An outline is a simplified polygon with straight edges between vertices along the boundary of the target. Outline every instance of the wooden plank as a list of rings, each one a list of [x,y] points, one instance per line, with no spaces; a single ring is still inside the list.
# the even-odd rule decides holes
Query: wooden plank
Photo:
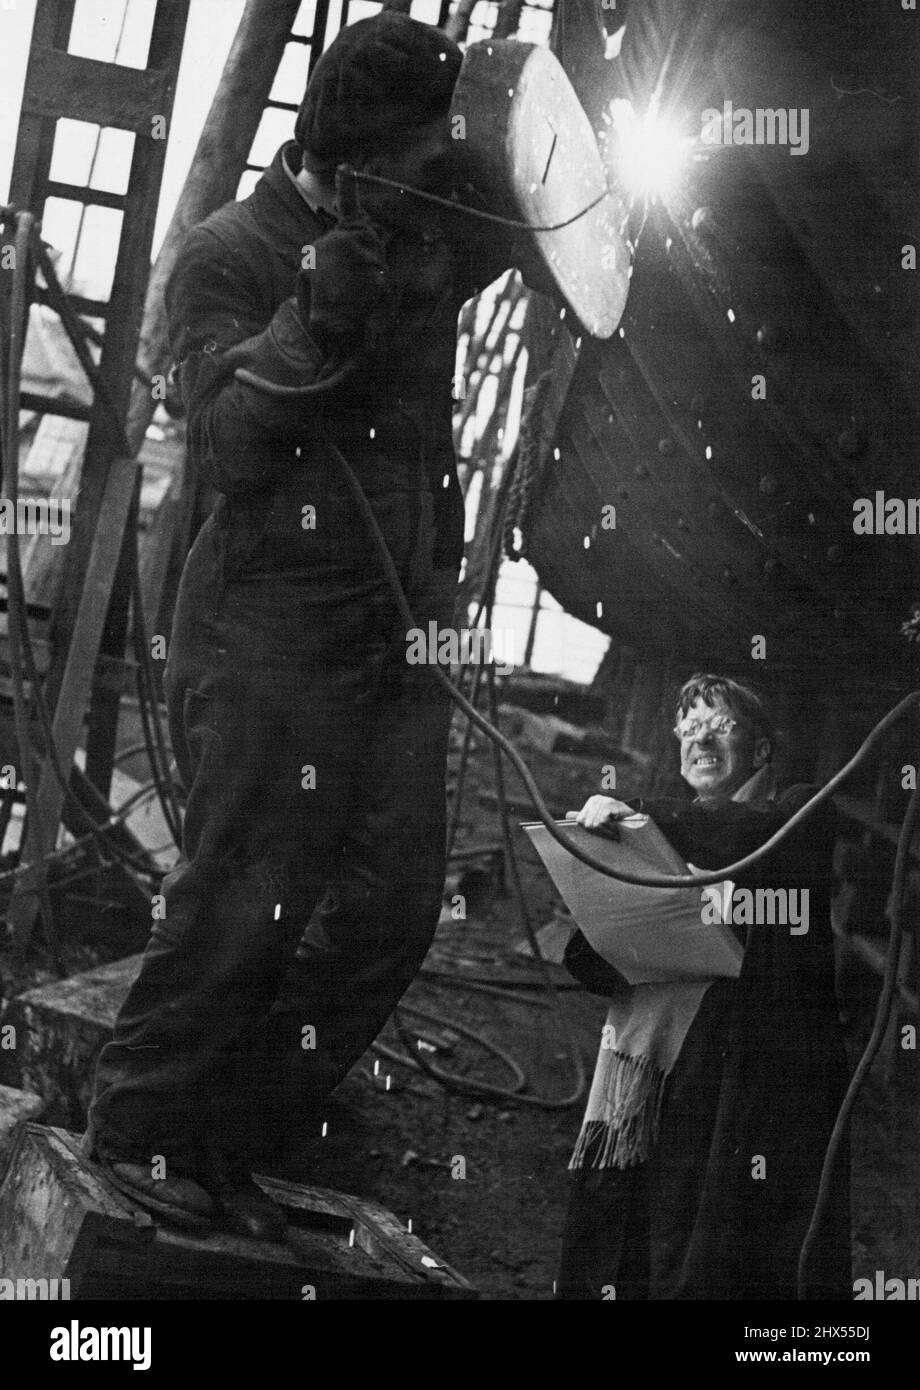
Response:
[[[105,1042],[110,1038],[117,1014],[140,968],[141,955],[136,955],[27,991],[10,1002],[8,1020],[17,1028],[16,1073],[6,1076],[9,1081],[45,1097],[47,1118],[50,1123],[78,1129],[85,1124],[96,1060]]]
[[[64,199],[75,200],[88,205],[105,207],[121,211],[125,203],[125,195],[81,185],[77,185],[48,179],[46,186],[46,195]]]
[[[152,115],[165,113],[170,105],[173,75],[168,72],[132,68],[73,55],[52,47],[37,45],[32,47],[22,101],[23,116],[56,119],[63,117],[131,131],[151,139],[153,134]]]
[[[23,1123],[36,1120],[43,1113],[44,1103],[40,1096],[4,1085],[0,1085],[0,1182],[5,1172],[8,1160],[13,1150],[18,1129]]]
[[[0,1190],[0,1276],[10,1279],[67,1278],[77,1282],[91,1259],[99,1232],[106,1218],[115,1223],[131,1223],[136,1238],[153,1239],[153,1219],[140,1217],[135,1225],[131,1209],[85,1167],[74,1162],[72,1154],[62,1143],[58,1131],[42,1131],[37,1125],[27,1124],[20,1129],[4,1182]],[[94,1219],[87,1223],[88,1211]]]
[[[374,1259],[392,1263],[412,1278],[426,1277],[437,1284],[460,1293],[470,1292],[470,1284],[450,1266],[434,1259],[429,1249],[385,1208],[369,1200],[316,1188],[300,1186],[257,1174],[259,1185],[277,1202],[288,1209],[320,1214],[343,1221],[350,1232],[354,1230],[354,1244]]]
[[[69,1280],[68,1296],[74,1299],[148,1298],[197,1300],[202,1298],[265,1299],[411,1299],[476,1298],[473,1287],[405,1229],[390,1212],[357,1197],[263,1179],[258,1180],[285,1209],[290,1225],[286,1242],[279,1244],[256,1242],[216,1229],[193,1234],[159,1225],[108,1183],[103,1172],[84,1157],[80,1139],[64,1131],[28,1124],[21,1128],[7,1177],[0,1191],[0,1277]]]

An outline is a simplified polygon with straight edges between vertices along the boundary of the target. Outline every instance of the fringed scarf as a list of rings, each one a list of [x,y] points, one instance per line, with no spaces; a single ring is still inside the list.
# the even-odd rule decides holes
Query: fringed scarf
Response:
[[[646,1161],[657,1139],[666,1082],[711,982],[673,982],[627,986],[610,1003],[583,1123],[569,1167],[624,1168]],[[732,797],[734,801],[765,804],[775,799],[776,783],[769,764],[753,775]]]

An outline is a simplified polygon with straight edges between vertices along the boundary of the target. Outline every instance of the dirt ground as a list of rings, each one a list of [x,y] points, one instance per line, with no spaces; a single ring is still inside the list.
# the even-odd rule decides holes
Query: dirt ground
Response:
[[[404,1023],[428,1035],[425,1057],[463,1078],[507,1087],[513,1080],[510,1068],[459,1029],[471,1029],[512,1056],[526,1077],[527,1094],[549,1098],[554,1108],[453,1093],[410,1065],[392,1021],[378,1041],[404,1061],[371,1050],[316,1118],[311,1131],[285,1165],[281,1175],[375,1199],[388,1208],[490,1300],[551,1300],[566,1203],[568,1161],[585,1103],[564,1104],[577,1085],[573,1048],[590,1080],[605,1003],[574,986],[561,967],[549,967],[559,992],[550,999],[537,967],[516,951],[525,934],[513,896],[495,892],[476,860],[465,884],[450,880],[449,893],[464,890],[469,906],[466,920],[454,920],[446,909],[424,971],[405,997]],[[854,1188],[854,1276],[882,1271],[904,1278],[920,1275],[920,1216],[917,1199],[920,1147],[915,1054],[894,1049],[892,1036],[863,1093],[853,1124]],[[599,759],[523,750],[552,809],[561,814],[598,790]],[[457,843],[460,848],[500,842],[491,751],[475,744]],[[550,921],[558,899],[523,832],[515,831],[529,913],[537,929]],[[847,976],[852,1054],[866,1037],[879,980],[867,971]],[[113,954],[83,945],[67,945],[68,969],[86,968]],[[17,990],[51,976],[37,957],[15,980]],[[525,794],[512,776],[508,788],[519,821],[530,819]],[[640,789],[637,774],[621,768],[617,795],[627,797]],[[14,983],[9,955],[0,951],[0,972],[8,992]],[[507,988],[500,996],[470,987],[470,976]],[[438,1016],[434,1022],[422,1019],[414,1009]]]

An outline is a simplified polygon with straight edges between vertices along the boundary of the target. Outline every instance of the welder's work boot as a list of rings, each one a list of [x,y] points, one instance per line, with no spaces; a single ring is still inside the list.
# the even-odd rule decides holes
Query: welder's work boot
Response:
[[[201,1185],[190,1177],[180,1176],[156,1178],[152,1176],[150,1166],[131,1162],[96,1159],[97,1163],[110,1183],[131,1200],[170,1223],[189,1229],[198,1229],[212,1225],[218,1217],[218,1209],[213,1199]]]
[[[256,1240],[279,1243],[285,1240],[287,1232],[287,1221],[283,1211],[256,1183],[247,1168],[232,1156],[215,1150],[208,1150],[199,1173],[200,1182],[214,1203],[220,1224],[237,1234]]]

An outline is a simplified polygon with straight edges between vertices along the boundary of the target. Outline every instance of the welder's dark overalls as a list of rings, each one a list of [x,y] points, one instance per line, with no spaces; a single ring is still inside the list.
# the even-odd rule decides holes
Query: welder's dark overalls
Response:
[[[372,1041],[420,966],[437,922],[444,874],[444,771],[450,703],[426,667],[406,663],[406,633],[363,520],[323,440],[332,440],[353,466],[370,500],[420,624],[451,625],[462,538],[462,510],[449,428],[457,309],[475,288],[468,262],[454,251],[448,292],[401,318],[388,362],[323,399],[278,402],[237,381],[222,368],[226,348],[249,339],[254,370],[276,379],[303,380],[305,343],[292,296],[304,249],[327,228],[303,201],[280,152],[246,203],[225,206],[192,233],[168,292],[171,335],[189,413],[189,449],[222,494],[185,565],[165,676],[175,757],[189,793],[184,832],[185,861],[165,880],[165,919],[155,921],[141,971],[99,1061],[89,1130],[98,1151],[147,1161],[153,1153],[180,1157],[205,1139],[246,1154],[252,1129],[266,1135],[296,1124],[298,1103],[327,1094]]]

